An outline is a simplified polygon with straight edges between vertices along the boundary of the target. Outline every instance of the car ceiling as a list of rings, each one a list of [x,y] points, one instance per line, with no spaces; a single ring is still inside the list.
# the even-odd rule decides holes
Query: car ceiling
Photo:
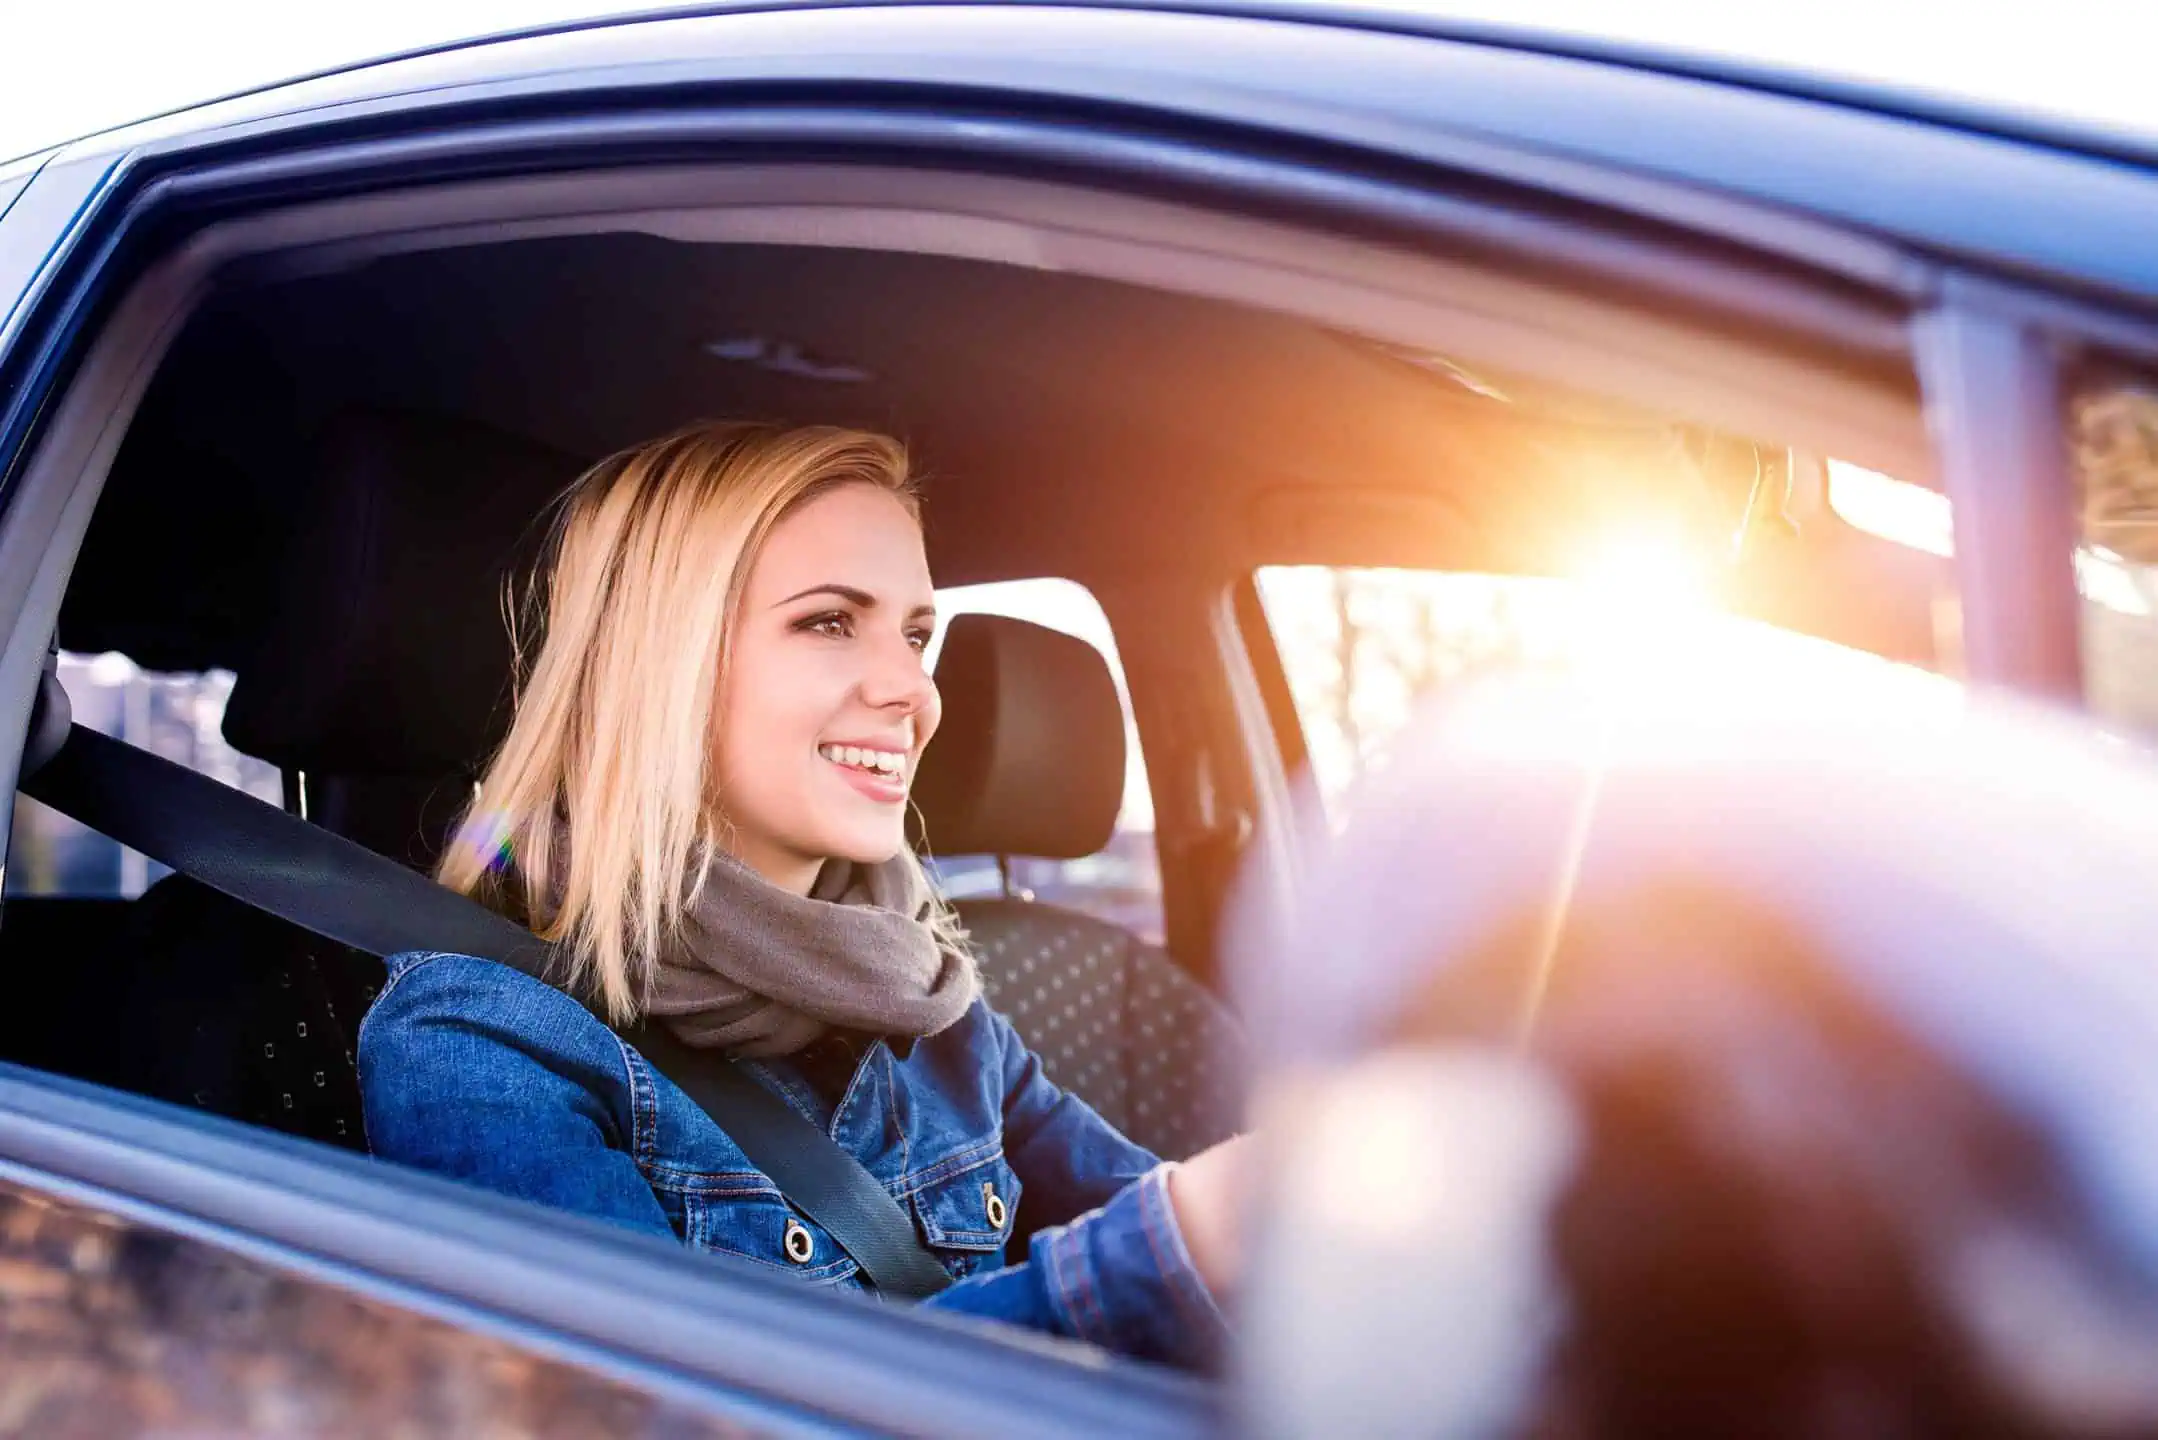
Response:
[[[1234,577],[1259,563],[1322,562],[1538,569],[1535,537],[1559,517],[1620,510],[1636,499],[1625,457],[1669,449],[1663,422],[1508,387],[1514,403],[1494,399],[1479,378],[1291,318],[1081,276],[919,255],[826,248],[698,244],[627,233],[510,242],[382,257],[321,274],[263,273],[224,288],[191,320],[151,388],[124,444],[62,615],[62,643],[77,650],[119,649],[160,670],[243,664],[279,540],[305,476],[308,436],[341,408],[397,407],[477,421],[590,459],[701,416],[865,425],[906,438],[926,478],[932,564],[942,584],[1058,573],[1104,588],[1142,576]],[[1874,647],[1907,651],[1916,632]],[[1909,590],[1908,566],[1882,575]]]

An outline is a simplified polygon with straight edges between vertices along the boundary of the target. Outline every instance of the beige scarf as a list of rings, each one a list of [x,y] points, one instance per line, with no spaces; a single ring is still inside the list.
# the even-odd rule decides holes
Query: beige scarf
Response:
[[[773,885],[730,856],[715,858],[705,884],[688,909],[681,942],[659,955],[648,1013],[686,1043],[748,1058],[792,1054],[835,1027],[888,1036],[928,1037],[958,1021],[979,993],[972,956],[941,945],[932,926],[933,899],[917,867],[902,856],[876,866],[828,861],[806,897]]]

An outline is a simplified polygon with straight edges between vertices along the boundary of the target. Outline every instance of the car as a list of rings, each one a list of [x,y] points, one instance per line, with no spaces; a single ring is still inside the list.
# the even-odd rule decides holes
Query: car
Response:
[[[1046,737],[997,779],[996,824],[926,820],[964,902],[991,991],[1064,1082],[1167,1155],[1234,1128],[1246,1072],[1226,999],[1230,895],[1294,891],[1311,807],[1346,825],[1352,776],[1382,764],[1418,694],[1483,668],[1617,655],[1632,674],[1803,674],[1863,705],[1922,705],[1967,686],[2083,710],[2131,738],[2158,716],[2147,470],[2158,343],[2158,149],[2147,135],[1774,69],[1325,0],[1273,4],[804,4],[613,18],[429,48],[211,101],[0,163],[0,637],[0,763],[20,786],[0,950],[12,994],[0,1020],[0,1413],[26,1432],[1200,1434],[1225,1414],[1220,1383],[804,1286],[779,1255],[704,1258],[367,1157],[350,1038],[381,974],[351,843],[385,861],[426,865],[499,723],[513,663],[497,600],[548,498],[596,456],[702,413],[850,423],[900,434],[927,475],[930,554],[940,583],[1007,618],[979,646],[1041,645],[1016,608],[1088,642],[1051,683],[1001,690],[990,658],[949,673],[947,752],[1027,724]],[[1723,614],[1674,625],[1688,575]]]

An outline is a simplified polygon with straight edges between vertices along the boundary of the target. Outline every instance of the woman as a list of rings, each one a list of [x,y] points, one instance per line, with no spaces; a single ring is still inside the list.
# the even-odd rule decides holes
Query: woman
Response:
[[[732,1058],[820,1123],[898,1198],[956,1282],[927,1301],[1178,1363],[1203,1363],[1218,1343],[1234,1251],[1228,1227],[1235,1142],[1177,1166],[1161,1164],[1052,1083],[1009,1025],[980,1000],[971,956],[904,837],[908,785],[940,715],[924,656],[934,628],[933,594],[905,452],[890,438],[845,430],[708,423],[620,453],[586,473],[563,500],[542,575],[545,629],[510,727],[437,878],[514,916],[557,945],[559,989],[489,960],[440,952],[400,954],[359,1036],[368,1135],[377,1154],[834,1284],[862,1284],[839,1245],[791,1209],[715,1123],[615,1033],[642,1019]],[[1003,1266],[1002,1249],[1022,1203],[1037,1230],[1022,1264]]]

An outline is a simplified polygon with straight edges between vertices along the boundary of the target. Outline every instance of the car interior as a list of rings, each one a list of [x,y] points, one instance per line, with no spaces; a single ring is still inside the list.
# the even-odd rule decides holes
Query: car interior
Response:
[[[1016,893],[961,904],[991,994],[1062,1082],[1155,1152],[1188,1155],[1238,1127],[1242,1057],[1215,966],[1215,920],[1268,794],[1253,749],[1293,772],[1304,744],[1251,590],[1259,566],[1318,564],[1535,574],[1559,567],[1554,529],[1584,529],[1647,505],[1758,538],[1745,604],[1764,619],[1903,660],[1932,665],[1938,563],[1847,527],[1770,524],[1801,481],[1788,451],[1274,312],[1047,268],[844,246],[720,243],[614,232],[470,243],[231,272],[200,303],[167,353],[127,431],[68,586],[57,641],[64,652],[123,654],[148,671],[235,673],[223,738],[282,772],[287,810],[416,869],[431,866],[508,710],[515,666],[502,589],[532,559],[550,499],[597,457],[700,416],[843,423],[904,438],[925,481],[930,563],[941,585],[1063,576],[1098,596],[1118,641],[1152,788],[1167,938],[1158,947],[1115,924]],[[382,965],[174,874],[135,898],[12,897],[0,929],[0,964],[17,989],[0,1020],[0,1057],[354,1149],[365,1149],[351,1055]],[[1108,843],[1126,770],[1122,700],[1093,647],[1022,620],[967,615],[952,624],[938,671],[947,717],[917,786],[923,843],[935,854],[1086,858]],[[1240,672],[1265,701],[1258,718],[1239,698]],[[1866,586],[1818,583],[1863,570]]]

